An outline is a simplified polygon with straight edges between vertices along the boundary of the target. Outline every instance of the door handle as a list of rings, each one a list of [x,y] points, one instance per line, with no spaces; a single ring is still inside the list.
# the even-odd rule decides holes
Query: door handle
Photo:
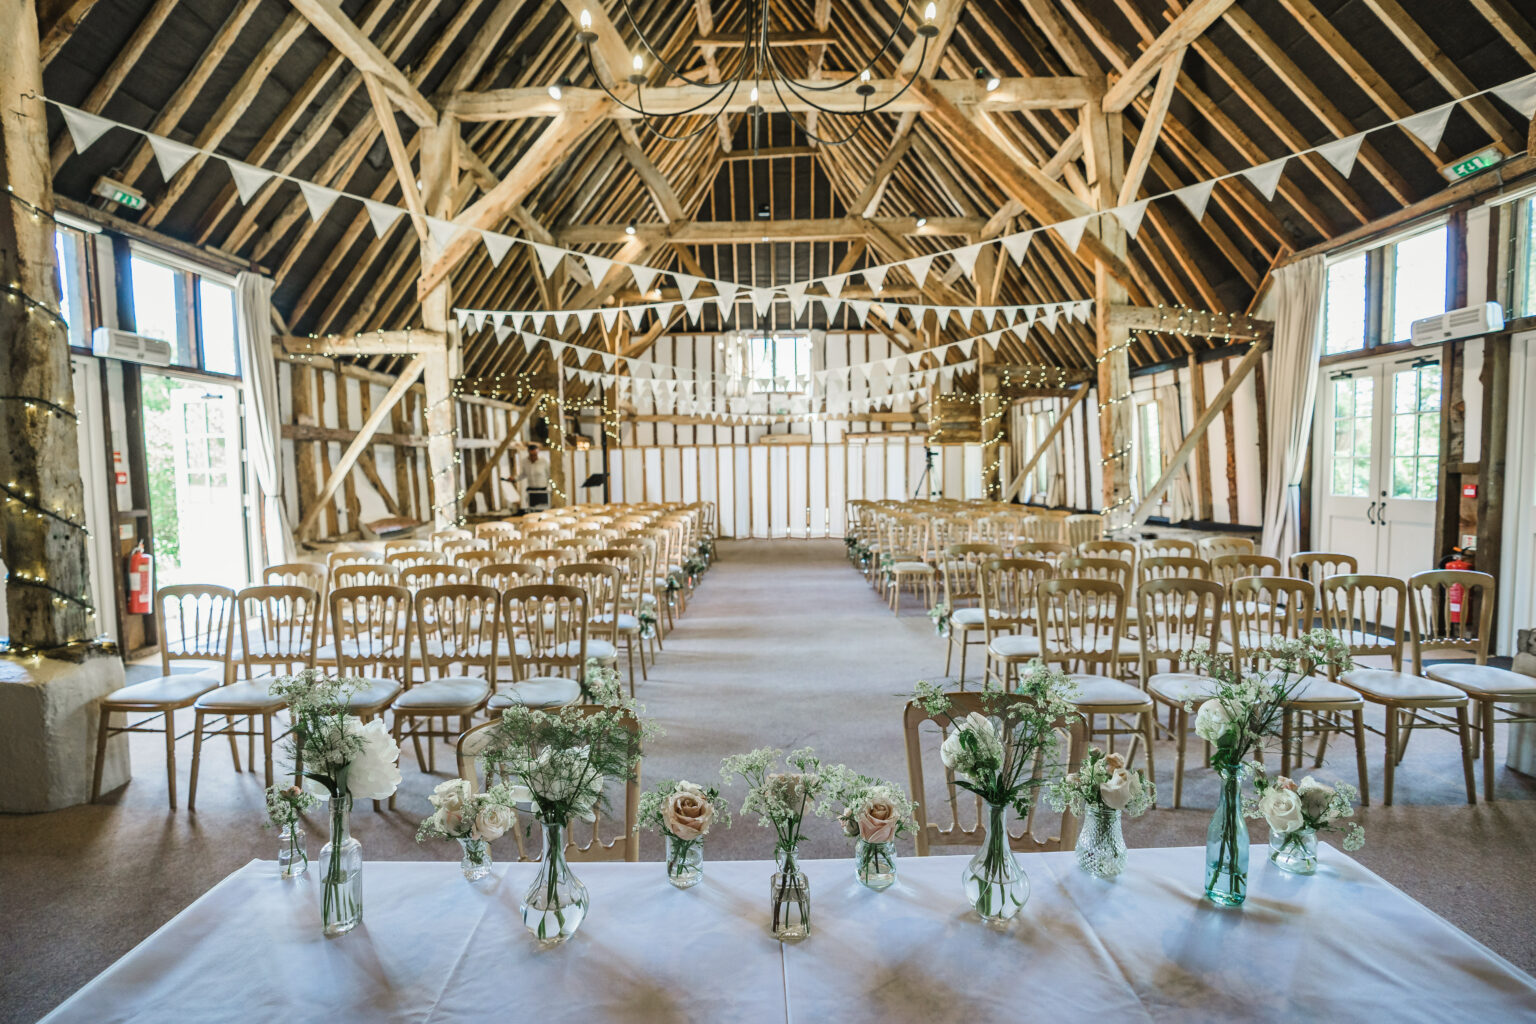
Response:
[[[1377,503],[1373,501],[1368,505],[1367,512],[1367,520],[1373,525],[1377,525],[1376,521],[1373,516],[1373,511],[1375,508]]]

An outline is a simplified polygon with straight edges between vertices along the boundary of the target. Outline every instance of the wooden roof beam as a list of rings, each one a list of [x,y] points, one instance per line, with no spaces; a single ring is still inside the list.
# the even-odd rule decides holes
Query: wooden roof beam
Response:
[[[404,113],[420,127],[430,127],[437,124],[438,112],[398,67],[345,14],[336,0],[290,0],[294,7],[339,51],[361,71],[376,76]]]
[[[1138,138],[1126,169],[1117,204],[1123,205],[1132,202],[1138,194],[1145,174],[1151,162],[1156,144],[1175,89],[1186,49],[1181,47],[1168,57],[1160,68],[1156,86]]]
[[[1150,82],[1172,55],[1186,47],[1201,35],[1207,28],[1224,14],[1233,0],[1194,0],[1142,53],[1105,93],[1102,102],[1102,110],[1106,113],[1122,112]]]
[[[764,241],[831,241],[864,237],[872,223],[897,236],[966,236],[979,233],[984,221],[980,218],[930,218],[921,229],[913,216],[869,218],[850,216],[840,218],[720,221],[682,221],[669,225],[637,223],[635,235],[628,235],[627,224],[579,224],[554,230],[556,243],[563,246],[613,244],[637,238],[688,245],[757,243]]]

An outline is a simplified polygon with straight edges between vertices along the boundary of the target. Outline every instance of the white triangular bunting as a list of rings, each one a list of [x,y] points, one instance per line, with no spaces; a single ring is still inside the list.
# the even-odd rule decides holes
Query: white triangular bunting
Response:
[[[918,287],[922,287],[931,267],[934,258],[931,254],[906,260],[905,266],[911,273]]]
[[[734,289],[728,288],[714,299],[720,318],[733,317],[736,300],[736,293]]]
[[[686,300],[683,304],[688,322],[697,328],[704,304],[707,300],[703,298]]]
[[[750,291],[753,308],[758,316],[764,316],[771,310],[775,295],[774,290],[769,288],[755,288]]]
[[[691,298],[696,288],[702,279],[690,275],[674,273],[672,275],[678,287],[680,295],[685,302]]]
[[[1086,227],[1090,215],[1085,215],[1051,226],[1063,242],[1069,252],[1075,252],[1080,242]]]
[[[1021,264],[1034,233],[1033,231],[1017,232],[1003,238],[1002,243],[1005,249],[1016,265]]]
[[[832,297],[818,297],[818,300],[822,307],[826,318],[830,322],[834,317],[841,303],[839,299]]]
[[[848,305],[852,310],[861,326],[864,325],[870,309],[871,303],[866,300],[849,300]]]
[[[381,238],[389,231],[404,212],[401,208],[369,199],[363,199],[363,203],[376,237]]]
[[[552,277],[565,255],[565,251],[559,248],[538,243],[532,243],[538,258],[541,270],[546,278]]]
[[[1184,204],[1196,221],[1202,220],[1215,183],[1213,179],[1207,181],[1199,182],[1174,191],[1174,195]]]
[[[1244,170],[1241,174],[1268,200],[1273,200],[1280,179],[1290,157],[1283,157],[1264,164]]]
[[[272,176],[272,172],[236,160],[226,159],[225,161],[233,179],[242,204],[248,204]]]
[[[956,263],[967,276],[973,276],[976,262],[982,247],[981,242],[955,249],[951,254]]]
[[[591,254],[582,254],[582,258],[587,267],[594,286],[600,285],[607,276],[613,265],[614,261],[607,258]]]
[[[654,268],[631,264],[629,269],[637,288],[643,293],[649,292],[659,271]]]
[[[594,311],[591,309],[577,310],[576,317],[580,331],[585,332],[590,325]]]
[[[1493,94],[1511,106],[1524,117],[1529,119],[1536,115],[1536,73],[1492,89]]]
[[[511,333],[511,329],[503,324],[501,324],[495,327],[495,335],[498,342],[504,342]]]
[[[832,275],[821,280],[828,295],[835,298],[839,296],[842,288],[846,280],[847,275]]]
[[[1400,126],[1417,137],[1431,150],[1437,149],[1440,142],[1451,112],[1457,104],[1453,101],[1413,116],[1400,122]]]
[[[77,152],[84,152],[108,130],[115,126],[114,122],[102,117],[68,106],[60,105],[59,108]]]
[[[150,134],[147,138],[165,181],[169,182],[182,167],[195,155],[199,152],[196,148],[161,136]]]
[[[875,294],[883,290],[883,283],[889,266],[882,265],[863,269],[862,275],[866,283]]]
[[[1127,234],[1131,239],[1135,239],[1144,216],[1149,200],[1144,199],[1118,207],[1112,211]]]
[[[446,250],[462,229],[460,225],[446,219],[429,216],[426,218],[429,235],[433,243],[440,251]]]
[[[482,231],[481,238],[494,267],[498,267],[510,249],[514,239],[509,236],[494,232]]]
[[[1318,147],[1316,151],[1343,176],[1348,177],[1352,170],[1364,139],[1364,133],[1358,133]]]
[[[974,353],[977,339],[973,338],[967,338],[956,343],[959,350],[965,357],[970,358]]]
[[[299,188],[313,221],[319,221],[323,219],[340,194],[338,191],[306,181],[299,181]]]

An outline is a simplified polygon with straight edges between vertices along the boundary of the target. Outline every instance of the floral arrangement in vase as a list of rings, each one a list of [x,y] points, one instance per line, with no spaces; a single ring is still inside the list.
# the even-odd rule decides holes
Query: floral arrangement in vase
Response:
[[[1282,869],[1296,874],[1309,875],[1315,873],[1317,865],[1317,834],[1326,831],[1341,832],[1343,849],[1354,852],[1362,847],[1365,839],[1363,827],[1355,822],[1343,823],[1354,815],[1353,803],[1359,793],[1354,786],[1342,783],[1330,786],[1307,776],[1298,783],[1285,776],[1269,777],[1261,766],[1254,765],[1255,796],[1244,801],[1244,813],[1248,818],[1263,817],[1270,828],[1270,860]]]
[[[317,803],[319,799],[298,785],[284,787],[275,785],[268,788],[265,793],[267,813],[266,827],[275,827],[280,829],[280,841],[278,862],[280,878],[298,877],[306,872],[308,865],[305,830],[300,823],[300,816]]]
[[[934,623],[936,635],[942,637],[948,634],[950,628],[951,610],[947,602],[940,602],[927,612],[929,616]]]
[[[543,831],[543,855],[537,876],[522,900],[521,911],[525,925],[543,945],[562,942],[574,934],[589,910],[588,890],[570,869],[566,854],[569,823],[573,818],[593,823],[604,804],[604,780],[629,781],[637,777],[642,741],[653,733],[640,719],[636,704],[613,694],[608,703],[543,710],[518,705],[506,708],[498,725],[487,731],[487,744],[481,756],[488,784],[515,779],[527,792],[527,799]]]
[[[863,885],[876,891],[882,891],[897,881],[895,840],[915,830],[913,803],[899,787],[887,781],[854,772],[841,764],[824,769],[829,802],[843,806],[837,819],[847,837],[855,840],[855,875]]]
[[[648,606],[642,606],[637,613],[637,620],[642,638],[649,639],[655,635],[658,622],[656,612]]]
[[[624,700],[621,677],[616,668],[604,665],[596,659],[589,658],[586,662],[580,685],[583,702],[589,704],[599,704],[615,706]]]
[[[919,682],[913,701],[949,727],[939,753],[945,766],[955,771],[955,785],[976,794],[984,802],[982,847],[967,865],[961,880],[973,907],[986,923],[1001,924],[1020,912],[1029,895],[1029,882],[1009,845],[1006,814],[1010,806],[1019,816],[1028,816],[1036,789],[1047,782],[1036,763],[1057,769],[1060,755],[1058,729],[1078,718],[1077,710],[1068,698],[1074,686],[1064,673],[1037,660],[1021,669],[1013,686],[1007,690],[990,680],[973,698],[981,708],[956,719],[953,698],[931,683]]]
[[[667,780],[641,795],[636,828],[653,828],[663,836],[666,844],[666,867],[668,879],[677,888],[690,888],[703,878],[703,840],[715,824],[729,826],[730,812],[717,787],[707,787],[687,781]]]
[[[1050,783],[1046,791],[1046,800],[1057,811],[1068,810],[1081,821],[1075,850],[1078,867],[1097,877],[1111,879],[1123,871],[1128,856],[1122,829],[1122,816],[1138,817],[1151,807],[1155,800],[1155,785],[1141,769],[1129,769],[1120,753],[1105,753],[1098,748],[1090,748],[1077,770]]]
[[[784,759],[793,772],[775,772],[782,750],[761,747],[749,753],[729,756],[722,761],[721,773],[726,780],[739,775],[749,787],[740,812],[757,814],[760,824],[774,830],[776,869],[770,887],[772,930],[778,939],[794,941],[809,936],[811,926],[809,884],[799,865],[798,846],[803,836],[803,821],[807,812],[826,814],[826,805],[817,803],[827,789],[821,762],[810,747],[793,751]]]
[[[492,864],[488,843],[499,838],[516,823],[516,805],[530,803],[531,795],[526,788],[499,783],[480,793],[475,793],[473,782],[463,779],[452,779],[438,785],[428,798],[435,811],[420,823],[416,838],[419,843],[429,838],[458,841],[462,850],[461,868],[467,881],[474,882],[489,875]]]
[[[402,778],[398,768],[400,750],[380,718],[365,723],[348,712],[347,699],[358,681],[328,676],[315,669],[273,682],[271,691],[287,700],[292,722],[290,752],[311,794],[330,800],[331,838],[319,854],[325,870],[322,879],[322,916],[325,935],[338,935],[353,929],[362,919],[362,847],[349,833],[350,810],[355,799],[385,800],[394,794]]]
[[[1217,905],[1240,906],[1246,898],[1249,839],[1242,812],[1241,781],[1248,768],[1247,757],[1280,731],[1286,705],[1312,672],[1329,666],[1342,670],[1352,667],[1346,646],[1327,630],[1313,630],[1297,638],[1273,638],[1265,643],[1259,656],[1268,666],[1267,670],[1238,673],[1233,669],[1230,655],[1215,653],[1203,645],[1189,656],[1191,664],[1204,667],[1213,679],[1214,691],[1197,709],[1195,732],[1212,747],[1211,762],[1222,779],[1217,809],[1207,832],[1205,896]]]

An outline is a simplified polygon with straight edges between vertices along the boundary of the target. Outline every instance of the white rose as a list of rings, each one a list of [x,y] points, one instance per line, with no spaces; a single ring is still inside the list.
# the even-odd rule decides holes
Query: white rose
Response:
[[[1302,827],[1303,818],[1300,798],[1293,791],[1275,786],[1265,790],[1258,803],[1259,810],[1273,832],[1283,834],[1292,832]]]
[[[1129,802],[1132,794],[1130,773],[1123,768],[1118,768],[1113,770],[1110,776],[1099,788],[1099,796],[1104,805],[1112,809],[1123,810]]]
[[[577,817],[586,822],[594,822],[596,818],[596,809],[601,797],[604,784],[604,776],[597,775],[588,780],[584,789],[576,798],[574,802],[574,811]]]
[[[374,719],[365,724],[355,717],[347,717],[347,733],[362,737],[362,747],[351,761],[347,773],[348,793],[355,799],[384,800],[394,794],[402,778],[397,762],[401,751],[381,719]]]
[[[1217,743],[1233,722],[1226,709],[1219,700],[1211,699],[1203,703],[1198,710],[1196,720],[1195,731],[1200,738],[1208,742]]]
[[[512,809],[502,804],[487,802],[479,811],[471,834],[472,838],[488,841],[493,841],[501,837],[516,822]]]
[[[1334,787],[1318,782],[1309,776],[1302,780],[1297,789],[1297,795],[1306,816],[1315,821],[1323,820],[1335,792]]]

